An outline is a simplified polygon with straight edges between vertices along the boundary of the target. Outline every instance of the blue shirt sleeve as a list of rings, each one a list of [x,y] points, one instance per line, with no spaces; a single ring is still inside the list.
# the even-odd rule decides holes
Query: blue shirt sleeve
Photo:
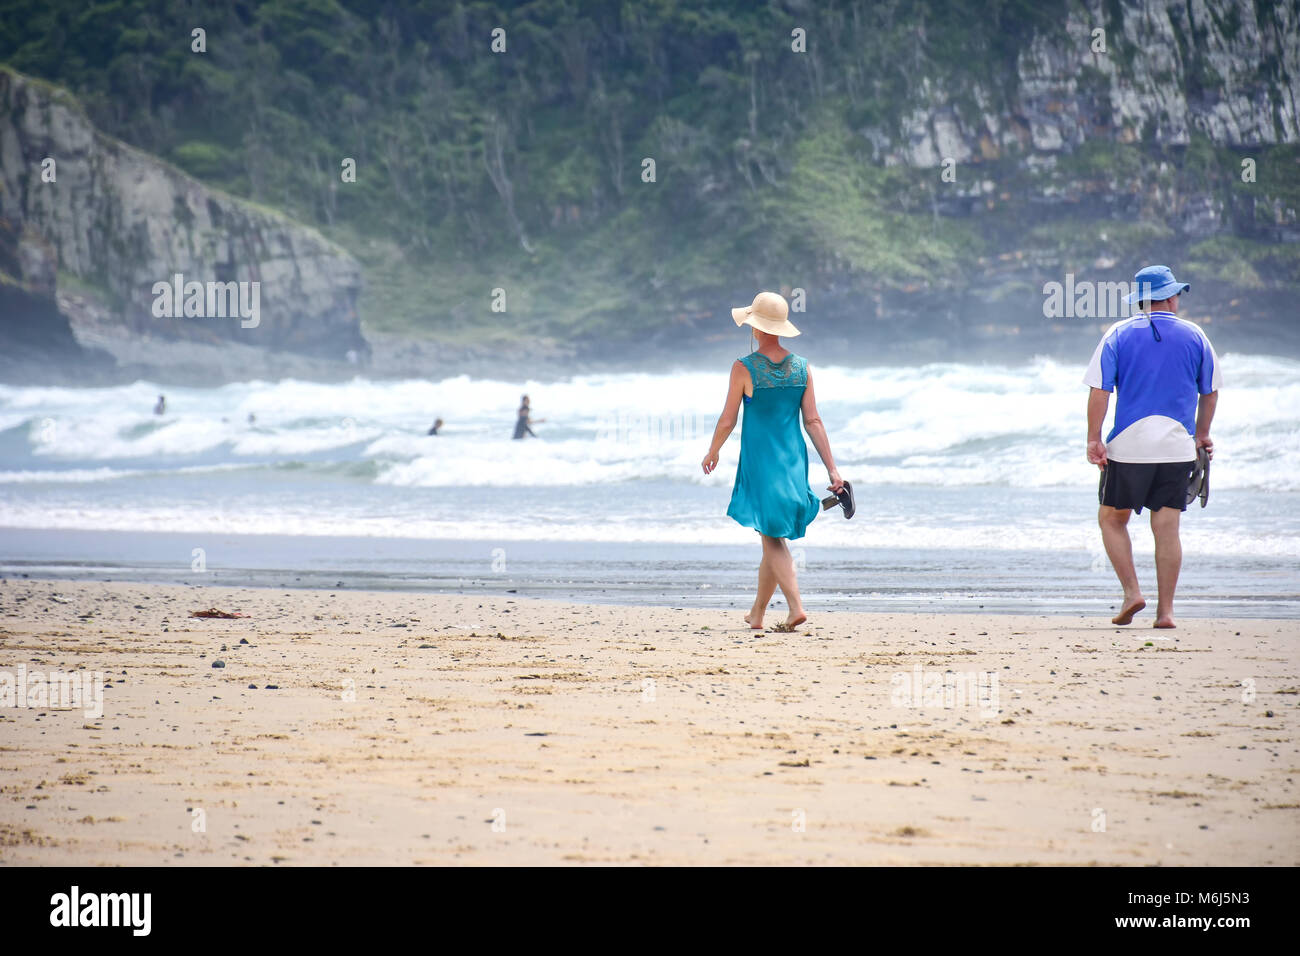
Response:
[[[1116,349],[1117,337],[1111,336],[1103,345],[1100,361],[1102,382],[1101,387],[1107,391],[1113,391],[1116,385],[1117,365],[1117,354]]]
[[[1114,390],[1116,384],[1117,364],[1116,350],[1117,340],[1117,330],[1122,323],[1116,323],[1106,334],[1098,344],[1090,361],[1083,380],[1084,385],[1110,392]]]
[[[1217,358],[1207,337],[1202,334],[1201,344],[1200,366],[1197,377],[1199,395],[1206,395],[1217,390],[1216,374],[1217,368]]]

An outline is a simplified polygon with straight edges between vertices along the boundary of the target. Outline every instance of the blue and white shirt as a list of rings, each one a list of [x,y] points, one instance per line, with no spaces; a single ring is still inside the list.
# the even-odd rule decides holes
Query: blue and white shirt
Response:
[[[1198,396],[1219,390],[1221,382],[1220,365],[1211,343],[1200,327],[1166,311],[1154,311],[1117,322],[1106,332],[1096,350],[1083,380],[1085,385],[1107,391],[1118,389],[1114,425],[1106,440],[1108,459],[1132,463],[1184,462],[1196,460],[1194,433]]]

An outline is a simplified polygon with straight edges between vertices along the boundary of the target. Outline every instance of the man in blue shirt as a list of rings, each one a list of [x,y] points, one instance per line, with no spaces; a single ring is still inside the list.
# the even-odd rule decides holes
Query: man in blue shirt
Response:
[[[1218,358],[1202,329],[1176,315],[1179,295],[1191,287],[1176,280],[1167,266],[1148,266],[1135,275],[1136,290],[1125,301],[1138,303],[1139,314],[1116,323],[1107,331],[1094,354],[1083,382],[1089,387],[1087,459],[1102,468],[1098,518],[1106,551],[1125,593],[1122,608],[1112,623],[1128,624],[1146,605],[1137,579],[1127,525],[1131,513],[1148,507],[1155,546],[1158,592],[1156,628],[1174,628],[1173,599],[1181,566],[1180,515],[1186,508],[1188,482],[1200,447],[1212,458],[1213,446],[1209,433],[1221,380]],[[1114,426],[1103,443],[1101,432],[1112,390],[1118,390]]]

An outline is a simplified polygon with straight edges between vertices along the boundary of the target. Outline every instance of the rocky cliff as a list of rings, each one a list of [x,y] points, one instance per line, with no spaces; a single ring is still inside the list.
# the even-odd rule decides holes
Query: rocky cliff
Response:
[[[1263,146],[1300,142],[1300,5],[1252,0],[1108,2],[1091,0],[1071,7],[1060,27],[1039,33],[1018,54],[1008,96],[977,83],[953,98],[922,78],[918,91],[925,104],[908,116],[901,139],[890,138],[884,161],[923,167],[938,166],[942,160],[994,159],[1010,150],[1049,154],[1068,152],[1096,139],[1126,144],[1140,141],[1165,146],[1188,146],[1193,133],[1200,132],[1212,143],[1225,146]]]
[[[361,334],[356,305],[362,277],[357,261],[309,227],[207,187],[177,169],[96,130],[69,93],[9,70],[0,69],[0,209],[20,271],[6,282],[37,303],[51,301],[56,265],[60,285],[75,284],[86,316],[99,315],[100,337],[171,339],[196,343],[230,343],[342,360],[350,350],[363,359],[369,349]],[[39,321],[52,330],[62,324],[55,308],[4,312],[7,337],[32,336],[30,322]]]
[[[301,19],[274,5],[212,7],[210,30],[224,38],[204,54],[176,48],[192,26],[183,8],[128,0],[85,14],[78,0],[14,0],[31,11],[32,28],[0,32],[0,59],[75,90],[100,129],[180,166],[207,186],[92,130],[75,105],[34,81],[9,77],[0,88],[4,202],[59,259],[61,299],[83,341],[133,335],[125,352],[137,361],[169,365],[160,330],[246,375],[268,345],[340,357],[359,342],[353,301],[376,352],[372,369],[427,371],[429,356],[456,349],[500,363],[512,346],[601,362],[643,357],[647,343],[675,355],[684,340],[732,348],[727,306],[749,300],[756,288],[802,288],[819,335],[838,335],[846,359],[918,361],[1044,351],[1074,356],[1113,316],[1094,309],[1049,316],[1047,285],[1128,281],[1142,263],[1166,262],[1194,287],[1184,307],[1232,348],[1300,350],[1293,300],[1300,290],[1300,0],[776,0],[763,4],[547,4],[502,0],[470,4],[317,4]],[[261,281],[262,321],[154,316],[154,286],[178,274],[187,282]],[[276,205],[349,246],[370,281],[357,301],[357,267],[318,236],[229,193]],[[497,57],[484,39],[501,23],[510,25],[510,54]],[[57,187],[39,178],[46,151],[59,160]],[[340,178],[339,158],[355,159],[356,178]],[[495,289],[508,292],[509,312],[496,310]]]
[[[937,317],[940,337],[969,342],[980,328],[999,340],[1008,331],[1025,347],[1044,351],[1070,334],[1094,335],[1093,323],[1043,321],[1043,282],[1127,280],[1142,262],[1168,262],[1194,284],[1183,308],[1239,348],[1300,351],[1300,325],[1292,304],[1300,282],[1300,3],[1253,0],[1078,0],[1022,38],[1000,68],[973,47],[968,64],[923,62],[900,105],[900,119],[856,129],[871,144],[873,159],[910,183],[923,171],[934,184],[930,209],[940,230],[969,229],[983,244],[977,261],[936,297],[921,282],[885,295],[877,317]],[[954,283],[963,294],[956,304],[949,298]],[[1093,313],[1102,326],[1114,316]]]
[[[113,359],[107,352],[84,348],[75,338],[68,321],[58,308],[55,295],[57,261],[52,248],[32,231],[23,229],[20,222],[0,214],[0,379],[15,382],[41,381],[44,366],[54,359],[70,374],[84,380],[104,379],[114,367]]]

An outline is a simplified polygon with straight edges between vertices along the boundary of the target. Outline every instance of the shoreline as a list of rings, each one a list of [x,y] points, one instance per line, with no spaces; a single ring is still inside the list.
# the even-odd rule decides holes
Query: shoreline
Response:
[[[368,590],[435,595],[517,596],[595,604],[679,606],[706,609],[746,608],[753,601],[757,546],[727,543],[544,541],[522,539],[320,536],[220,532],[94,531],[0,527],[6,546],[0,557],[0,576],[25,581],[121,581],[182,586]],[[1112,572],[1093,555],[1064,549],[1051,552],[1008,550],[991,556],[971,549],[848,547],[800,541],[800,588],[810,609],[821,611],[1085,615],[1105,621],[1119,611],[1120,592]],[[1175,609],[1187,619],[1300,617],[1300,584],[1286,590],[1285,562],[1281,557],[1198,555],[1188,551]],[[1137,548],[1138,569],[1154,609],[1154,558]],[[195,548],[202,552],[203,571],[194,570]]]
[[[782,864],[1297,865],[1300,830],[1295,725],[1300,677],[1294,620],[1184,620],[1174,633],[1061,616],[822,612],[795,634],[750,633],[732,611],[357,591],[323,592],[9,579],[0,586],[0,669],[98,671],[111,677],[101,720],[78,712],[0,707],[6,787],[0,806],[0,862],[7,865],[648,864]],[[913,674],[989,677],[997,699],[910,702],[898,694]],[[188,611],[211,606],[252,616],[233,620],[189,618]]]

